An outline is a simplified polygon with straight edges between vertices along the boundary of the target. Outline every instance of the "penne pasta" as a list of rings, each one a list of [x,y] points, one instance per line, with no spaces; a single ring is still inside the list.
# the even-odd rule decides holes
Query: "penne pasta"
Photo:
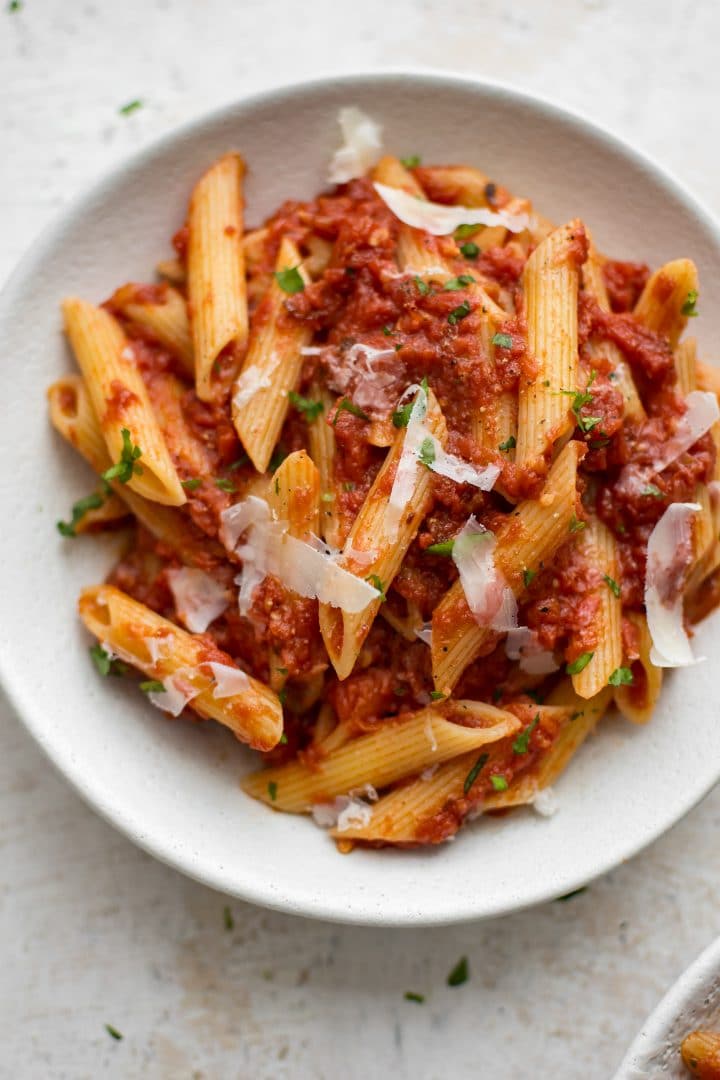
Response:
[[[187,277],[189,308],[194,351],[196,391],[201,400],[210,401],[219,396],[233,379],[241,363],[248,336],[247,291],[245,277],[243,235],[243,190],[244,162],[239,154],[229,153],[214,164],[195,186],[191,199],[188,220]]]
[[[287,456],[275,472],[268,497],[268,501],[278,518],[288,522],[290,534],[302,540],[308,541],[318,534],[320,485],[318,470],[306,452],[302,449]]]
[[[610,678],[622,665],[623,653],[621,626],[622,605],[621,600],[615,538],[605,525],[593,516],[585,529],[579,534],[578,543],[585,557],[588,578],[597,580],[595,591],[599,603],[596,617],[597,641],[590,662],[578,673],[572,675],[573,688],[581,699],[593,699],[608,686]]]
[[[668,338],[671,347],[675,348],[686,325],[688,316],[687,305],[697,297],[698,285],[697,269],[690,259],[678,259],[664,265],[651,276],[635,306],[633,314],[646,327]]]
[[[333,405],[333,397],[319,381],[315,381],[311,384],[310,393],[311,400],[322,403],[322,413],[308,428],[308,441],[310,455],[318,471],[321,499],[319,534],[333,547],[338,547],[339,529],[338,517],[335,505],[334,464],[335,450],[335,437],[333,427],[325,421]]]
[[[264,472],[267,468],[290,404],[288,394],[296,389],[302,365],[301,349],[309,343],[312,333],[308,325],[293,318],[284,308],[287,295],[277,277],[289,270],[295,270],[302,288],[310,283],[309,276],[303,267],[296,246],[286,237],[280,246],[276,268],[276,277],[255,314],[247,353],[242,370],[233,387],[232,408],[233,422],[244,447],[258,472]]]
[[[242,782],[245,791],[279,809],[296,813],[309,812],[314,804],[324,802],[370,784],[378,790],[407,776],[415,775],[429,765],[439,763],[470,750],[475,750],[517,732],[522,725],[511,713],[481,703],[458,701],[428,707],[406,719],[384,722],[376,732],[355,738],[329,753],[312,767],[297,762],[253,774]]]
[[[194,354],[186,303],[182,294],[169,286],[150,286],[127,284],[113,294],[111,302],[112,308],[138,327],[146,331],[177,358],[183,374],[194,380]]]
[[[241,740],[257,749],[268,750],[277,745],[283,730],[282,708],[276,695],[266,686],[248,675],[241,692],[219,698],[214,695],[215,681],[209,661],[235,668],[229,656],[214,648],[201,636],[190,634],[114,587],[99,586],[83,590],[79,603],[80,616],[86,627],[104,647],[155,680],[177,677],[185,684],[189,705],[200,716],[214,719],[228,728]],[[166,685],[166,694],[172,690]]]
[[[402,272],[416,275],[425,279],[443,281],[453,276],[451,271],[442,253],[437,239],[401,222],[399,228],[397,254],[398,264]],[[421,186],[409,170],[395,157],[385,155],[375,167],[373,177],[375,181],[390,187],[401,189],[418,198],[424,199],[425,195]]]
[[[662,685],[663,671],[652,663],[650,656],[652,641],[645,616],[635,612],[628,612],[626,617],[632,625],[637,636],[639,657],[631,662],[633,684],[617,686],[614,693],[614,700],[618,709],[623,716],[634,723],[643,724],[649,720],[659,697]]]
[[[684,396],[697,388],[697,353],[696,342],[694,338],[687,338],[678,344],[674,352],[674,357],[678,391]]]
[[[568,435],[575,425],[570,409],[571,400],[567,393],[576,391],[578,385],[577,299],[584,230],[580,221],[572,221],[550,234],[531,255],[525,267],[523,285],[528,332],[528,350],[537,362],[537,374],[531,384],[521,380],[519,395],[516,464],[543,470],[545,456],[557,441]]]
[[[180,506],[186,498],[154,414],[144,382],[137,368],[132,349],[115,319],[104,310],[77,299],[66,299],[63,304],[66,331],[84,377],[92,405],[112,461],[127,463],[128,478],[124,481],[130,489],[147,498],[165,505]],[[133,449],[128,453],[128,440]]]
[[[543,563],[550,563],[556,551],[569,535],[568,531],[575,514],[577,466],[581,448],[577,442],[568,442],[549,472],[540,500],[527,500],[518,506],[509,521],[497,535],[494,562],[517,597],[524,591],[523,571],[535,571]],[[432,627],[432,656],[434,680],[437,690],[447,693],[455,686],[463,671],[495,637],[492,631],[478,624],[469,609],[461,584],[458,580],[447,592],[433,614]]]

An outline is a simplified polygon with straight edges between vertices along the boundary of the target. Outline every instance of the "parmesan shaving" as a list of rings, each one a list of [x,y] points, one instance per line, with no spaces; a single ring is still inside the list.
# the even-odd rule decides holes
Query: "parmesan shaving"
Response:
[[[353,828],[362,828],[368,825],[372,816],[372,807],[361,799],[351,795],[337,796],[331,803],[318,803],[313,805],[311,811],[315,823],[324,828],[331,828],[335,827],[341,832]]]
[[[191,633],[201,633],[228,608],[229,600],[227,590],[208,573],[198,568],[183,567],[178,569],[171,569],[166,573],[179,618]]]
[[[523,231],[529,224],[529,215],[525,213],[513,215],[506,212],[460,206],[449,206],[428,201],[414,196],[402,190],[375,182],[374,187],[377,193],[396,217],[405,224],[437,236],[453,233],[461,225],[501,226],[515,233]]]
[[[674,503],[667,508],[655,526],[648,541],[645,592],[645,599],[648,627],[652,639],[651,662],[659,667],[681,667],[696,663],[684,625],[683,616],[683,593],[687,572],[693,560],[693,516],[702,509],[698,503]]]
[[[509,659],[519,662],[520,669],[531,675],[545,675],[557,671],[559,666],[555,661],[553,653],[544,649],[541,645],[535,632],[527,627],[519,627],[509,630],[505,643],[505,651]]]
[[[427,622],[421,626],[415,627],[413,631],[416,637],[418,638],[427,645],[431,647],[432,645],[432,622]]]
[[[237,380],[233,397],[233,407],[240,410],[251,401],[259,390],[271,388],[270,369],[262,373],[258,365],[252,365],[243,371]],[[274,363],[273,369],[278,364]]]
[[[362,176],[379,161],[382,151],[382,127],[356,107],[346,107],[339,110],[338,119],[344,143],[333,155],[328,172],[328,180],[332,183],[343,183]]]
[[[147,694],[148,698],[153,705],[163,711],[169,713],[174,717],[178,717],[187,704],[197,696],[201,691],[195,688],[187,677],[191,672],[187,669],[180,669],[175,673],[168,676],[163,680],[164,691],[152,691]]]
[[[463,590],[469,607],[478,624],[500,632],[517,628],[517,604],[514,595],[495,565],[494,558],[495,536],[471,515],[455,539],[452,557],[458,569]]]
[[[671,438],[661,445],[658,458],[653,462],[653,467],[656,472],[661,472],[705,434],[720,417],[720,409],[716,395],[712,392],[692,391],[685,398],[688,411],[680,418],[675,432]]]
[[[539,791],[534,797],[531,804],[534,811],[541,816],[546,817],[552,817],[559,809],[556,795],[550,786]]]
[[[212,673],[215,684],[212,695],[214,699],[223,699],[246,693],[250,688],[250,682],[246,673],[239,668],[215,662],[209,662],[208,666]]]
[[[378,590],[338,565],[335,555],[289,535],[287,522],[273,520],[269,505],[255,495],[222,512],[221,540],[243,560],[243,572],[236,581],[240,585],[239,608],[241,614],[247,614],[256,588],[268,573],[274,575],[288,588],[304,597],[313,598],[349,613],[361,612],[381,595]],[[247,531],[247,539],[245,545],[237,546],[240,536]]]
[[[172,636],[168,634],[160,636],[151,636],[142,638],[148,650],[153,665],[156,665],[160,659],[167,656],[165,649],[172,640]]]

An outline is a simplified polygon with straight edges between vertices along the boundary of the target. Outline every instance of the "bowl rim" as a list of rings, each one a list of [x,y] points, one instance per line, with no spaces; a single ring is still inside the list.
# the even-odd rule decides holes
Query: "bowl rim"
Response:
[[[331,71],[306,79],[265,86],[171,128],[107,168],[80,189],[31,242],[0,289],[0,328],[11,312],[18,287],[41,258],[84,213],[88,204],[137,170],[151,165],[179,142],[192,139],[204,129],[260,107],[280,107],[295,95],[332,88],[362,91],[370,83],[386,83],[389,89],[407,89],[412,81],[424,83],[424,89],[454,88],[532,110],[591,140],[614,155],[624,158],[652,179],[655,185],[686,206],[698,219],[720,252],[720,225],[704,204],[669,170],[593,119],[552,99],[504,81],[428,67],[393,67],[337,73]],[[260,879],[229,887],[220,868],[212,869],[188,860],[157,837],[151,837],[128,821],[122,807],[105,801],[93,787],[82,768],[71,771],[54,745],[44,736],[41,721],[35,716],[31,693],[14,676],[11,663],[0,640],[0,691],[36,744],[87,805],[141,849],[181,873],[220,892],[263,907],[295,915],[345,924],[390,927],[438,926],[496,917],[529,908],[589,884],[646,848],[676,824],[714,788],[718,777],[680,801],[680,807],[670,825],[665,821],[637,836],[621,854],[602,858],[591,875],[566,875],[560,887],[551,883],[529,889],[522,898],[509,893],[507,901],[479,911],[471,903],[451,911],[386,916],[372,907],[349,910],[316,894],[311,901],[280,895]]]
[[[646,1019],[625,1054],[612,1080],[636,1080],[649,1074],[639,1071],[651,1065],[650,1056],[663,1049],[669,1037],[676,1037],[672,1027],[681,1020],[684,1011],[713,993],[717,993],[720,1005],[720,937],[718,937],[687,967],[671,985]],[[676,1050],[679,1055],[680,1047],[679,1042]],[[689,1027],[682,1037],[690,1031]]]

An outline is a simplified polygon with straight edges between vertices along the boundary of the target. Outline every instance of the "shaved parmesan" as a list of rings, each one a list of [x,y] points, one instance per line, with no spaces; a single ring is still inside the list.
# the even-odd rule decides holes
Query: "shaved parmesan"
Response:
[[[363,550],[354,548],[351,546],[346,548],[343,554],[346,560],[354,562],[359,566],[366,567],[374,563],[378,556],[378,549],[373,549]]]
[[[398,219],[410,226],[438,236],[452,233],[461,225],[501,226],[512,232],[521,232],[529,226],[529,215],[525,213],[515,215],[502,211],[493,211],[486,209],[444,205],[418,198],[402,190],[375,182],[374,187],[379,196]]]
[[[392,541],[396,540],[401,517],[414,492],[418,475],[419,464],[418,455],[424,441],[431,434],[424,423],[427,412],[427,393],[422,386],[412,386],[402,395],[406,398],[410,393],[417,391],[406,428],[403,447],[397,466],[391,491],[385,512],[383,526],[386,537]]]
[[[239,606],[241,614],[248,614],[255,589],[267,574],[273,574],[288,588],[304,597],[313,598],[350,613],[362,612],[372,601],[380,598],[380,592],[369,584],[341,567],[336,560],[336,556],[289,535],[287,522],[273,520],[269,504],[255,495],[222,512],[221,540],[243,560],[243,573],[237,581],[240,585]],[[239,537],[247,530],[247,542],[237,548]]]
[[[215,662],[209,662],[208,666],[212,673],[215,683],[213,694],[213,699],[223,699],[246,693],[250,688],[250,682],[246,673],[239,668]]]
[[[720,410],[716,396],[713,392],[692,391],[686,397],[687,412],[680,418],[674,435],[660,447],[658,457],[653,463],[654,470],[660,473],[705,434],[720,417]]]
[[[201,692],[192,685],[187,676],[190,672],[186,669],[180,669],[175,673],[168,676],[163,680],[164,691],[151,691],[147,696],[151,703],[162,711],[170,713],[174,717],[179,716],[185,706]]]
[[[517,605],[514,595],[494,563],[495,536],[471,515],[455,539],[452,556],[458,570],[468,606],[479,625],[501,632],[517,628]]]
[[[527,627],[518,627],[508,631],[505,643],[505,651],[509,659],[519,662],[520,669],[532,675],[542,675],[549,674],[557,670],[559,666],[555,661],[553,653],[542,647],[535,632]]]
[[[300,350],[300,354],[307,356],[320,355],[324,351],[322,347],[318,346],[303,346]]]
[[[427,737],[431,752],[434,753],[438,750],[438,745],[433,726],[432,717],[428,714],[424,726],[424,733]]]
[[[184,567],[177,569],[171,569],[166,573],[179,618],[192,633],[201,633],[228,608],[229,600],[227,590],[210,575],[201,569]]]
[[[458,483],[464,483],[471,484],[484,492],[492,489],[502,470],[500,466],[492,464],[480,469],[464,461],[455,455],[444,451],[437,440],[433,438],[435,457],[429,467],[436,473],[451,479]]]
[[[312,806],[312,815],[315,823],[324,828],[331,828],[336,827],[340,832],[352,828],[361,828],[368,825],[372,816],[372,807],[362,800],[351,795],[346,796],[337,796],[331,803],[317,803]]]
[[[668,507],[653,529],[648,542],[645,590],[645,598],[648,626],[653,643],[650,656],[652,663],[659,667],[674,667],[687,666],[698,662],[693,656],[683,620],[683,592],[686,575],[693,559],[693,516],[702,509],[698,503],[674,503]]]
[[[153,665],[157,664],[158,660],[167,656],[166,648],[172,641],[172,635],[169,634],[160,636],[151,636],[142,638],[148,650]]]
[[[413,631],[416,637],[429,646],[432,647],[432,622],[428,622],[419,627],[415,627]]]
[[[100,643],[101,647],[107,655],[110,661],[120,659],[127,663],[134,665],[136,664],[137,658],[134,654],[124,649],[118,643],[111,647],[107,642],[101,641]]]
[[[258,365],[252,365],[242,372],[236,382],[233,398],[233,406],[239,410],[249,403],[259,390],[271,387],[270,368],[263,373]],[[278,364],[274,363],[273,369]]]
[[[379,160],[382,150],[382,127],[356,107],[346,107],[339,110],[338,119],[344,142],[332,157],[328,173],[328,180],[332,183],[343,183],[362,176]]]
[[[552,817],[558,811],[558,804],[556,796],[552,788],[548,787],[539,791],[534,797],[531,804],[535,812],[544,817]]]

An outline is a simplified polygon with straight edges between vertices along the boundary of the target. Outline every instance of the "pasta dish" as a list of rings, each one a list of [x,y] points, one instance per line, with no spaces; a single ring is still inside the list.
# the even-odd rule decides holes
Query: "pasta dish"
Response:
[[[196,181],[171,257],[158,265],[158,284],[125,283],[99,306],[77,297],[63,301],[64,327],[80,373],[61,377],[48,391],[51,422],[88,462],[100,481],[57,526],[66,539],[107,529],[125,529],[123,554],[104,584],[88,585],[79,598],[80,618],[95,640],[90,653],[100,675],[141,673],[137,691],[167,715],[214,719],[263,756],[260,768],[242,781],[244,790],[277,811],[312,814],[340,846],[437,844],[478,815],[530,803],[541,815],[554,812],[553,783],[612,705],[630,722],[645,723],[658,701],[665,669],[695,664],[690,627],[720,601],[719,373],[699,360],[685,326],[698,312],[698,271],[684,256],[655,269],[602,254],[582,220],[556,223],[476,168],[384,155],[379,125],[355,108],[341,110],[342,145],[329,164],[330,188],[308,201],[286,201],[258,228],[245,225],[243,157],[229,151]]]

